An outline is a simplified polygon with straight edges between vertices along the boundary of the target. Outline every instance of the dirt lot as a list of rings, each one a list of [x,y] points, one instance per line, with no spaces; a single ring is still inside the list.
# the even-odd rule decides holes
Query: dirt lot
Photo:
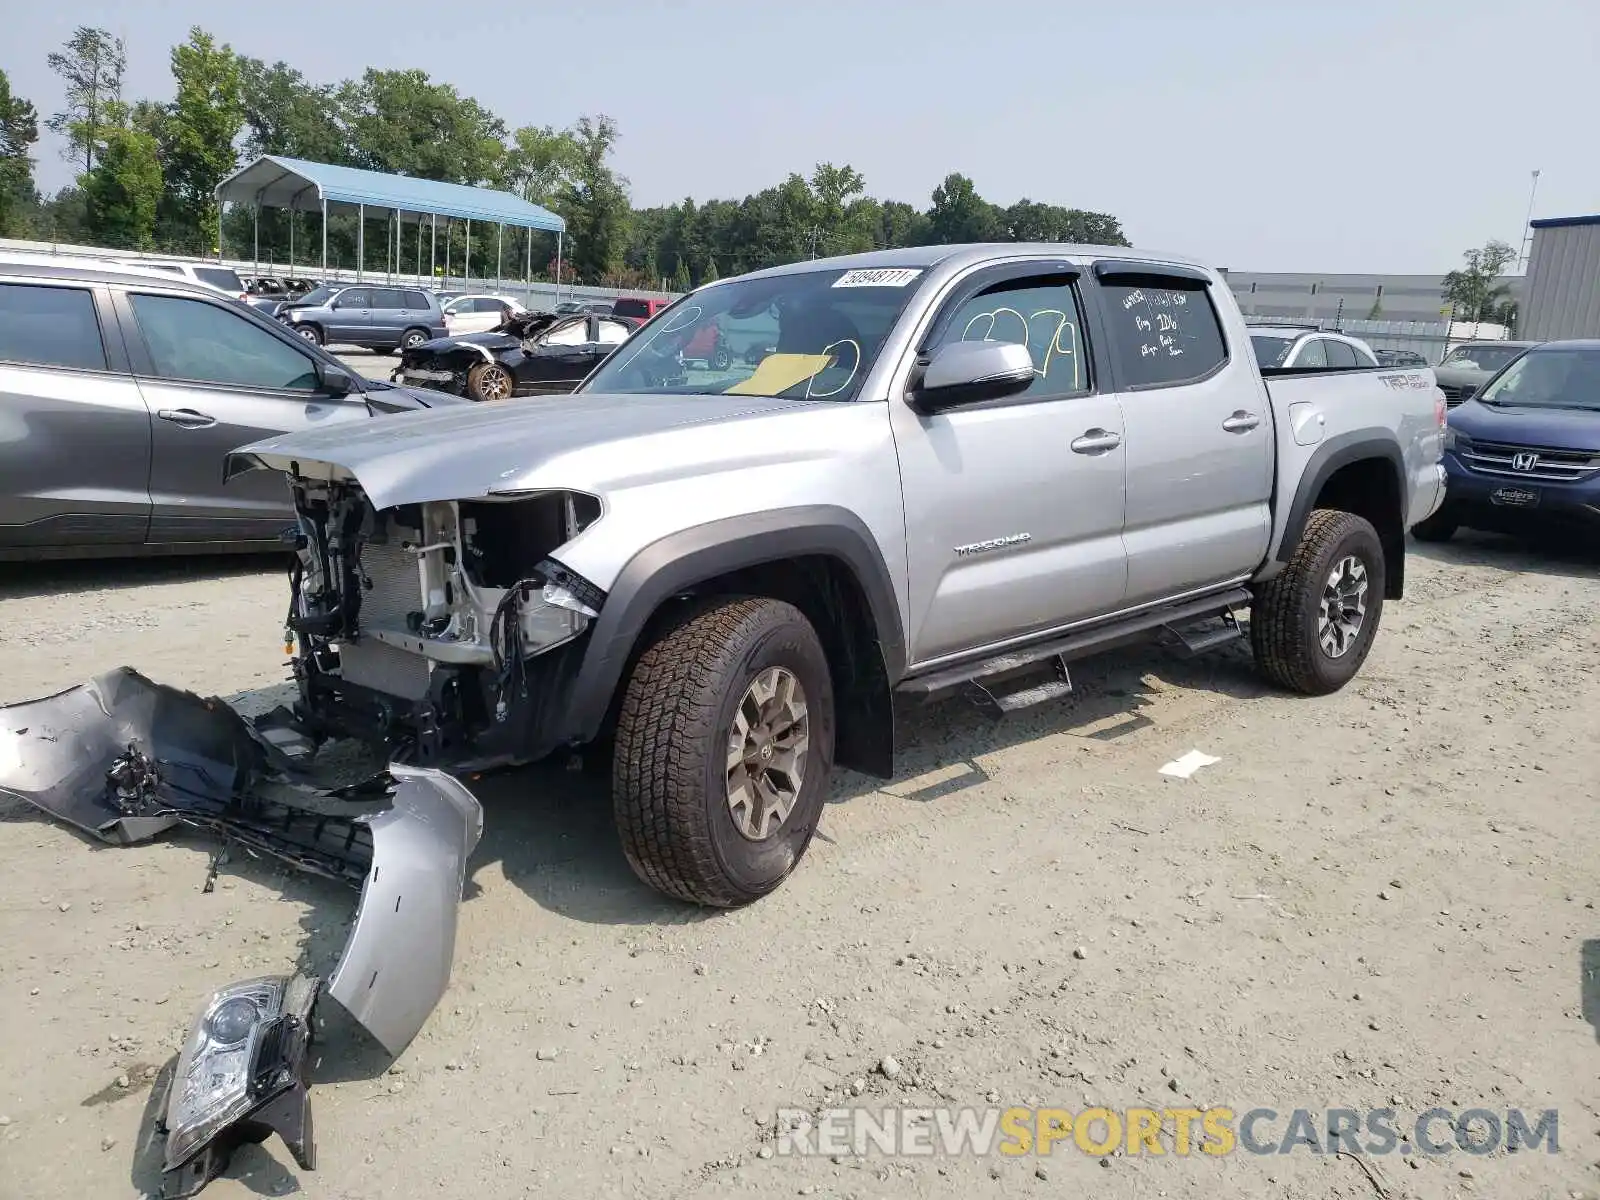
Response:
[[[1086,665],[1074,700],[997,724],[954,705],[902,720],[903,773],[887,787],[843,776],[807,862],[777,894],[745,911],[709,916],[661,899],[631,877],[610,828],[604,790],[585,776],[545,767],[484,780],[487,834],[473,862],[450,994],[395,1068],[367,1050],[328,1050],[317,1070],[318,1171],[297,1173],[279,1142],[243,1151],[206,1197],[626,1196],[968,1196],[1559,1197],[1600,1194],[1600,815],[1596,812],[1600,688],[1600,567],[1527,554],[1509,542],[1465,537],[1441,550],[1415,548],[1408,601],[1390,608],[1366,671],[1339,696],[1305,701],[1265,690],[1238,649],[1188,664],[1154,652]],[[17,807],[0,811],[0,1194],[8,1200],[135,1195],[154,1186],[149,1077],[174,1054],[209,987],[337,954],[354,895],[247,861],[224,867],[216,892],[202,895],[207,844],[179,837],[136,848],[99,848]],[[1386,1157],[1093,1155],[1060,1145],[1049,1158],[768,1158],[774,1109],[837,1103],[1271,1108],[1394,1107],[1405,1120],[1430,1107],[1559,1110],[1559,1153]],[[172,684],[268,704],[284,677],[277,639],[287,589],[276,563],[36,567],[0,576],[0,702],[35,697],[124,662]],[[1222,760],[1182,781],[1157,768],[1194,747]]]

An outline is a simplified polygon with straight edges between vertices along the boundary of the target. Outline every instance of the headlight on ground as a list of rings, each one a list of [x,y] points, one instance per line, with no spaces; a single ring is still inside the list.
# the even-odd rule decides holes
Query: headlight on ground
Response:
[[[165,1194],[170,1197],[191,1196],[224,1169],[233,1149],[245,1142],[260,1141],[274,1131],[280,1134],[302,1169],[313,1169],[309,1114],[304,1073],[310,1034],[310,1014],[321,983],[317,978],[297,975],[259,978],[236,983],[214,993],[194,1023],[176,1066],[166,1107]]]

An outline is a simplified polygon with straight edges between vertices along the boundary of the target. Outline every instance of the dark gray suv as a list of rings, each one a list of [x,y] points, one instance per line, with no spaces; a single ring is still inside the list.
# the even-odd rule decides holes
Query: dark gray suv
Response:
[[[345,344],[376,350],[409,349],[448,334],[438,299],[423,289],[360,284],[319,290],[297,301],[283,305],[276,315],[299,336],[317,344]]]
[[[441,391],[417,391],[357,377],[324,350],[299,340],[284,326],[210,289],[170,276],[99,265],[49,265],[0,258],[0,561],[275,548],[294,517],[289,489],[276,473],[254,472],[224,482],[223,463],[228,452],[263,437],[408,410],[466,403]]]

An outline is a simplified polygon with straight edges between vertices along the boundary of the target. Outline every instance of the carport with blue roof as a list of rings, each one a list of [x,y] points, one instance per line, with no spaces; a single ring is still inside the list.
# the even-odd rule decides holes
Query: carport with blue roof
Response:
[[[365,227],[368,208],[391,214],[393,263],[398,261],[404,219],[414,216],[418,226],[419,250],[424,217],[430,229],[429,274],[436,273],[436,241],[438,217],[467,222],[467,269],[471,261],[471,228],[473,221],[497,226],[497,276],[501,275],[505,225],[557,234],[556,273],[559,286],[565,222],[559,215],[507,192],[266,154],[236,171],[216,186],[217,203],[251,205],[256,217],[256,257],[259,262],[259,215],[262,208],[281,208],[290,211],[290,258],[293,262],[294,213],[321,211],[321,270],[327,271],[327,216],[331,205],[358,210],[358,280],[365,260]],[[526,278],[532,275],[532,239],[528,240]]]

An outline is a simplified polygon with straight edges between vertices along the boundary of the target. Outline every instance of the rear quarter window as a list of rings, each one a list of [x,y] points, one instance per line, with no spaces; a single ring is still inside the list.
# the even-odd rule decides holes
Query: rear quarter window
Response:
[[[194,272],[195,277],[202,282],[231,293],[242,293],[245,289],[237,274],[232,269],[209,267],[195,267]]]
[[[94,370],[106,370],[107,362],[92,294],[85,289],[34,285],[0,284],[0,360],[24,364]]]
[[[1203,379],[1228,361],[1228,351],[1219,320],[1205,284],[1195,281],[1152,277],[1131,282],[1122,277],[1101,284],[1113,348],[1125,388],[1177,386]]]

